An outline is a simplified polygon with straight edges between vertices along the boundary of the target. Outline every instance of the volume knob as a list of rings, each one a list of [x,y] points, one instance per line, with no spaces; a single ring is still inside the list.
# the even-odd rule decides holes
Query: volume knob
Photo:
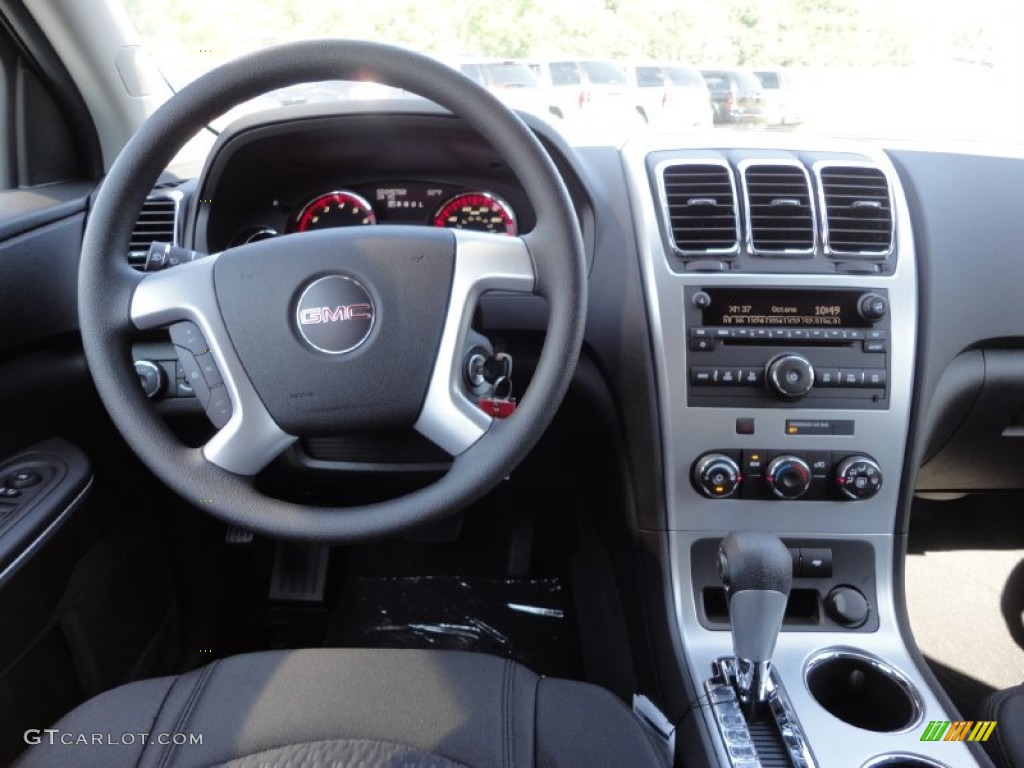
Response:
[[[766,381],[768,386],[779,396],[786,399],[796,399],[802,397],[808,393],[814,385],[815,377],[814,369],[810,362],[801,355],[793,354],[784,354],[773,359],[766,365]]]

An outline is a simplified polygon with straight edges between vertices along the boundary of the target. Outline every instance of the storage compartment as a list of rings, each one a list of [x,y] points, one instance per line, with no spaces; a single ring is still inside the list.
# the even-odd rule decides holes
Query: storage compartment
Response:
[[[829,649],[815,656],[808,664],[806,672],[807,687],[818,703],[835,717],[852,726],[876,732],[894,732],[909,729],[920,720],[922,708],[917,691],[905,676],[878,658],[853,649]]]

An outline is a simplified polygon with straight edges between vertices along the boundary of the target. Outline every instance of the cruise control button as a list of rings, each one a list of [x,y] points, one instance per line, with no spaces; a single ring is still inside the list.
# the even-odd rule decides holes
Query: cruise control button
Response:
[[[206,382],[201,369],[194,355],[186,349],[181,347],[175,347],[184,373],[184,378],[191,386],[197,399],[204,408],[209,404],[210,390]]]
[[[207,384],[211,389],[223,383],[223,380],[214,359],[211,354],[208,353],[197,357],[197,361]]]
[[[189,321],[185,321],[174,324],[170,328],[170,334],[172,342],[177,346],[182,347],[195,355],[200,355],[208,352],[208,344],[197,325]]]
[[[224,386],[218,386],[212,389],[208,405],[206,407],[206,413],[212,424],[219,429],[226,425],[232,414],[232,407],[230,399]]]

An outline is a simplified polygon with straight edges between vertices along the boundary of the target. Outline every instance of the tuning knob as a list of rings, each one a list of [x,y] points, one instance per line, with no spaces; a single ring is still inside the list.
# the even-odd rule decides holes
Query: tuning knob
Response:
[[[766,382],[770,389],[779,396],[786,399],[796,399],[802,397],[808,393],[814,385],[815,377],[813,366],[805,357],[797,354],[784,354],[773,359],[766,365]]]
[[[863,319],[872,322],[879,320],[885,317],[888,311],[888,303],[884,296],[874,293],[866,293],[860,297],[857,307],[858,312]]]
[[[163,368],[158,364],[148,360],[140,360],[135,362],[135,368],[141,387],[148,398],[154,399],[160,396],[164,391],[166,384],[166,377]]]
[[[766,468],[765,481],[769,489],[776,497],[786,500],[794,500],[800,498],[809,490],[812,480],[812,473],[808,464],[802,459],[793,455],[781,455],[771,460]]]
[[[737,462],[726,454],[718,453],[710,453],[699,458],[693,467],[692,480],[696,488],[707,497],[715,499],[727,498],[733,495],[738,489],[742,479]]]

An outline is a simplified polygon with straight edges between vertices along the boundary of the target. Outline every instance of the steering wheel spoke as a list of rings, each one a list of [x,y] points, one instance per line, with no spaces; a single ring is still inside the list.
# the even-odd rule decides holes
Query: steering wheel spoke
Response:
[[[136,328],[143,330],[175,324],[170,331],[179,357],[199,401],[214,425],[221,427],[202,449],[203,456],[211,463],[234,474],[254,475],[295,441],[295,437],[285,432],[276,424],[257,393],[235,351],[222,318],[215,291],[213,272],[217,257],[211,256],[181,266],[148,275],[137,285],[131,302],[130,317]]]
[[[414,427],[422,435],[455,457],[461,454],[478,441],[490,427],[492,419],[467,396],[462,378],[462,352],[478,299],[485,292],[495,290],[525,293],[534,292],[536,276],[530,251],[522,238],[460,230],[456,230],[456,255],[450,298],[437,358],[420,415]]]

